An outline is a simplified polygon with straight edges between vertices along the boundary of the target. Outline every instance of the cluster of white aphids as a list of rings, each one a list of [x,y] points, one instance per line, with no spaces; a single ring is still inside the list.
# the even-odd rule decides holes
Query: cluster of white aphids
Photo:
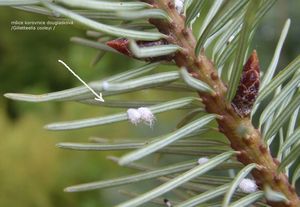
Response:
[[[178,12],[179,13],[183,13],[184,5],[184,1],[186,0],[174,0],[175,7]]]
[[[109,89],[109,83],[107,81],[103,81],[102,86],[103,90],[105,91]]]
[[[127,110],[127,115],[129,120],[132,124],[136,125],[141,122],[143,122],[151,127],[152,127],[155,121],[155,117],[149,108],[145,107],[141,107],[137,109],[135,109],[131,108]]]
[[[258,187],[255,182],[255,181],[251,179],[246,178],[242,180],[239,185],[239,190],[245,193],[252,193],[257,191]]]
[[[174,0],[175,7],[177,11],[179,14],[183,14],[184,12],[184,6],[185,0]],[[198,17],[200,17],[200,11],[196,16],[191,22],[190,25],[192,26]]]
[[[197,163],[200,165],[207,163],[209,160],[210,159],[206,157],[202,157],[198,159]]]
[[[248,193],[252,193],[257,191],[258,187],[255,182],[255,181],[251,179],[246,178],[242,180],[239,184],[239,189],[241,192]],[[208,162],[209,160],[210,159],[206,157],[202,157],[198,159],[197,163],[200,165],[202,165]]]

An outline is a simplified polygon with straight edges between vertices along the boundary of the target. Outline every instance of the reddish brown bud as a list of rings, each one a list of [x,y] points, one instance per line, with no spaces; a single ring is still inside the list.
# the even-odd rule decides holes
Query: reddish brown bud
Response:
[[[281,177],[279,175],[275,175],[273,179],[275,181],[273,182],[279,183],[281,181]]]
[[[110,47],[111,47],[121,53],[128,56],[132,56],[132,54],[129,49],[129,40],[124,38],[119,38],[121,39],[117,39],[109,41],[106,44]]]
[[[168,3],[168,7],[171,9],[175,9],[175,5],[174,2],[170,1]]]
[[[261,144],[259,147],[260,152],[264,154],[267,153],[268,149],[263,145]]]
[[[260,70],[258,57],[256,52],[255,49],[244,66],[241,79],[235,96],[232,102],[232,105],[236,112],[242,117],[246,117],[250,115],[254,103],[258,94],[260,82]]]
[[[243,163],[251,163],[252,162],[250,158],[246,156],[248,155],[247,154],[246,151],[242,150],[240,150],[238,154],[236,156],[238,161],[242,162]],[[234,147],[233,148],[234,150]]]
[[[127,56],[132,57],[137,59],[141,59],[136,57],[135,57],[133,53],[130,51],[129,44],[129,40],[125,38],[121,38],[113,40],[107,42],[106,44],[110,47]],[[169,44],[168,43],[165,39],[160,39],[162,40],[154,41],[138,41],[136,42],[139,47],[149,47],[153,46]],[[172,54],[170,55],[168,55],[156,57],[151,57],[142,59],[142,60],[150,62],[163,61],[161,60],[170,61],[173,59],[174,55]]]
[[[244,143],[248,146],[253,145],[254,144],[254,140],[253,137],[249,136],[251,135],[246,135],[243,140]]]
[[[182,28],[182,33],[184,36],[188,36],[189,34],[186,28],[184,28],[183,30]]]
[[[215,71],[211,73],[211,79],[215,81],[218,80],[218,75]]]

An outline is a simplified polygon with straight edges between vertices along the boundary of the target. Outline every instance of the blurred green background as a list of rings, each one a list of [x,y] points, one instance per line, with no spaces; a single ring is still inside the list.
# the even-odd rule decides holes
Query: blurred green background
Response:
[[[167,131],[172,128],[181,115],[169,113],[159,118],[159,122],[154,130],[143,127],[133,127],[127,123],[66,132],[50,132],[43,129],[43,125],[52,122],[99,116],[116,112],[120,110],[94,107],[73,103],[44,103],[36,104],[10,101],[0,96],[0,130],[2,135],[0,141],[0,207],[36,207],[72,206],[77,207],[110,206],[118,202],[123,197],[117,197],[116,188],[105,190],[71,194],[62,192],[64,187],[74,184],[116,177],[130,173],[130,170],[121,168],[106,159],[106,155],[119,155],[113,152],[79,152],[62,150],[55,147],[56,142],[69,141],[87,141],[88,137],[95,136],[112,138],[127,137],[138,137],[147,134],[155,135]],[[47,18],[39,15],[31,14],[11,8],[1,7],[0,12],[0,90],[1,94],[8,92],[42,93],[65,89],[80,84],[67,70],[57,63],[58,58],[68,63],[84,80],[93,81],[129,69],[138,64],[136,61],[132,61],[125,57],[107,54],[101,62],[92,67],[90,63],[96,54],[95,50],[76,45],[68,40],[73,36],[85,36],[85,31],[82,27],[62,26],[57,27],[55,31],[10,31],[11,21],[18,20],[47,20]],[[280,65],[285,65],[296,57],[300,52],[300,17],[299,12],[300,2],[296,0],[279,0],[265,19],[259,29],[254,42],[254,47],[258,51],[262,67],[266,68],[270,61],[285,20],[290,17],[292,21],[291,29],[284,47]],[[137,99],[145,96],[159,99],[161,94],[146,91],[138,94],[128,94],[126,99]],[[175,94],[170,94],[163,98],[171,97]]]

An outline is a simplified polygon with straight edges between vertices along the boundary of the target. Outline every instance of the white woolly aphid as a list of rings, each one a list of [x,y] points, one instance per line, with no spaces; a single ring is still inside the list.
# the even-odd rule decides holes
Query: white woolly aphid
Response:
[[[129,120],[132,124],[136,125],[141,122],[142,118],[141,120],[141,113],[136,109],[131,109],[133,108],[127,110],[127,115]]]
[[[185,0],[174,0],[175,7],[178,12],[179,13],[183,13],[184,3]]]
[[[141,116],[141,118],[144,122],[145,123],[150,126],[152,126],[153,125],[155,121],[155,117],[149,108],[145,107],[141,107],[137,109]]]
[[[109,86],[109,83],[107,81],[103,81],[102,86],[103,90],[108,90]]]
[[[199,165],[204,164],[209,161],[209,158],[205,157],[200,157],[202,158],[199,158],[197,162],[198,162]]]
[[[254,180],[246,178],[244,179],[240,182],[239,187],[240,191],[244,192],[245,193],[251,193],[256,192],[258,187],[257,186]]]

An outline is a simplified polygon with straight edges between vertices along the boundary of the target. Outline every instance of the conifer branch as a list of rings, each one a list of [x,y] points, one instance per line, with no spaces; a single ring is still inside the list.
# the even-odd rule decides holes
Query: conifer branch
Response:
[[[113,144],[103,144],[100,138],[98,144],[60,143],[60,147],[71,149],[82,150],[136,149],[117,160],[119,164],[141,170],[147,169],[132,162],[158,152],[206,156],[220,154],[214,157],[203,157],[197,160],[198,166],[188,165],[188,171],[175,177],[171,176],[174,169],[183,171],[181,165],[172,166],[171,169],[154,170],[158,175],[153,177],[146,173],[120,179],[97,183],[97,188],[101,188],[113,183],[121,184],[166,175],[164,184],[119,205],[132,207],[141,205],[179,187],[193,186],[195,192],[203,193],[181,203],[177,206],[194,206],[221,195],[227,191],[222,207],[228,207],[232,196],[239,196],[235,191],[238,186],[242,192],[251,194],[231,203],[231,206],[247,205],[255,202],[263,196],[268,204],[273,207],[300,207],[300,201],[294,186],[300,171],[297,165],[295,172],[289,172],[289,165],[295,161],[299,154],[299,144],[291,149],[299,133],[295,126],[299,111],[300,94],[299,87],[299,78],[300,56],[273,78],[281,48],[289,26],[289,20],[287,22],[273,60],[268,70],[272,77],[264,77],[259,91],[260,71],[258,56],[255,49],[243,66],[251,40],[258,22],[270,7],[274,4],[275,0],[246,0],[242,1],[216,0],[209,9],[197,35],[191,28],[200,11],[204,13],[211,0],[141,0],[134,2],[113,2],[105,1],[97,2],[80,0],[38,1],[0,0],[0,5],[15,5],[20,9],[36,12],[41,10],[48,15],[65,16],[93,30],[93,36],[100,39],[94,41],[80,38],[74,39],[77,43],[108,52],[113,52],[150,63],[132,70],[98,81],[87,84],[83,81],[69,68],[70,72],[82,82],[85,86],[42,95],[20,94],[4,94],[8,98],[24,101],[38,102],[47,101],[76,101],[104,106],[111,104],[115,107],[130,108],[118,114],[75,121],[48,124],[46,128],[52,130],[65,130],[96,126],[128,120],[135,125],[142,122],[152,126],[155,120],[155,114],[176,109],[193,108],[179,124],[174,132],[142,142],[128,140]],[[184,97],[175,100],[154,102],[148,101],[122,101],[118,103],[112,100],[102,103],[102,95],[109,96],[152,88],[165,90],[197,92],[200,98],[194,97]],[[231,169],[236,169],[231,164],[246,165],[233,180],[229,177],[214,180],[209,187],[205,185],[201,186],[191,183],[203,178],[202,174],[218,166],[225,168],[225,163]],[[189,140],[201,144],[201,148],[175,148],[175,143],[184,146],[180,139],[198,135],[210,128],[207,123],[216,119],[219,128],[212,128],[226,136],[228,140],[222,136],[207,139]],[[259,130],[252,124],[251,116],[268,95],[275,92],[275,96],[260,118]],[[149,75],[144,75],[163,63],[176,64],[181,71],[162,72]],[[277,161],[272,155],[269,146],[279,131],[280,142],[278,157],[282,162]],[[94,184],[79,186],[79,190],[94,190]],[[102,19],[121,20],[123,24],[117,25],[109,21],[102,23]],[[134,22],[127,20],[149,19],[150,24]],[[287,132],[283,132],[283,125],[290,119]],[[212,56],[204,51],[201,47],[212,49]],[[208,113],[192,121],[203,110]],[[93,18],[95,8],[101,20]],[[293,185],[290,184],[287,174],[291,174]],[[88,9],[84,11],[73,10],[78,7]],[[204,151],[209,141],[210,151]],[[254,179],[245,178],[250,172]],[[267,85],[263,83],[266,78],[271,82]],[[215,146],[221,138],[222,146]],[[231,160],[236,157],[240,163]],[[176,83],[180,78],[184,83]],[[213,183],[220,185],[216,189]],[[152,31],[155,27],[160,32]],[[224,162],[229,159],[231,163]],[[191,142],[184,145],[189,146]]]
[[[222,118],[218,120],[219,130],[227,137],[231,144],[232,149],[239,151],[237,158],[240,162],[246,165],[253,163],[259,166],[251,172],[261,190],[269,187],[285,196],[289,201],[276,202],[268,200],[267,203],[274,207],[296,207],[300,205],[300,200],[294,188],[289,182],[287,176],[282,173],[278,173],[279,162],[271,155],[270,151],[263,141],[262,136],[260,131],[254,127],[249,116],[244,117],[239,115],[226,98],[227,92],[227,87],[220,79],[216,71],[217,71],[213,63],[205,54],[203,50],[198,57],[195,53],[196,40],[190,28],[186,27],[185,22],[185,17],[178,13],[172,0],[160,0],[156,1],[148,0],[143,0],[155,8],[163,10],[171,17],[172,22],[155,19],[150,19],[150,23],[156,26],[159,31],[167,36],[167,40],[169,44],[174,44],[183,48],[175,53],[174,60],[179,68],[184,67],[196,78],[210,86],[216,92],[213,94],[201,91],[198,92],[207,112],[220,115]],[[254,52],[250,61],[258,63],[258,58]]]

